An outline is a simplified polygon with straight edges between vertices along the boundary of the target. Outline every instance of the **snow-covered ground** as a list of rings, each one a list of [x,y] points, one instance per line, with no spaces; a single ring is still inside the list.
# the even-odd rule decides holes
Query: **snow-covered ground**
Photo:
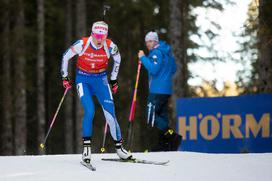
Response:
[[[0,157],[0,181],[84,181],[88,180],[91,181],[272,181],[272,153],[258,154],[211,154],[187,152],[161,152],[159,153],[135,153],[133,157],[150,160],[160,161],[171,160],[166,166],[111,162],[102,161],[101,158],[117,157],[115,154],[92,154],[92,161],[97,169],[95,172],[90,171],[79,163],[81,155],[60,155],[38,156],[4,156]]]

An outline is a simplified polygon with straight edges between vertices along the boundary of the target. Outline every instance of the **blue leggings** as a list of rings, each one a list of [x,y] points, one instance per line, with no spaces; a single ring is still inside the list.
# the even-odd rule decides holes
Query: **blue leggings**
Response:
[[[116,118],[113,98],[108,82],[106,72],[101,73],[97,74],[86,74],[79,71],[77,73],[76,80],[78,96],[80,97],[81,103],[84,109],[83,128],[83,137],[91,137],[93,133],[93,121],[95,110],[94,102],[93,101],[92,96],[95,95],[103,109],[104,115],[109,126],[111,135],[115,141],[119,141],[121,138],[121,133],[119,125]]]

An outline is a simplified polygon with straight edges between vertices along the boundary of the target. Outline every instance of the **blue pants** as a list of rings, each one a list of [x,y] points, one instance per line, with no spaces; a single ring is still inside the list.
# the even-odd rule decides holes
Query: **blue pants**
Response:
[[[155,125],[157,128],[163,131],[166,131],[168,128],[169,121],[168,116],[168,101],[170,97],[170,95],[164,94],[156,94],[150,93],[148,97],[147,112],[147,122],[153,126]]]
[[[106,72],[95,74],[87,74],[82,72],[78,70],[76,77],[77,91],[80,98],[81,103],[84,109],[83,128],[83,137],[91,137],[93,132],[93,121],[95,110],[94,102],[93,101],[92,96],[95,95],[103,109],[104,115],[109,126],[111,135],[115,141],[119,141],[121,138],[121,133],[119,125],[116,118],[113,97],[109,85]]]

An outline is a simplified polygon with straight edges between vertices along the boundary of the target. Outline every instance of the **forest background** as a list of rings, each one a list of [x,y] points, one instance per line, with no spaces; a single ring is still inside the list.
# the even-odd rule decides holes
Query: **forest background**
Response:
[[[137,53],[139,49],[144,49],[148,53],[144,46],[144,36],[150,30],[156,30],[159,34],[160,38],[167,41],[172,47],[178,68],[174,78],[174,91],[170,105],[171,127],[175,128],[175,100],[180,97],[194,97],[221,96],[264,93],[272,93],[272,53],[271,49],[272,39],[272,1],[262,0],[253,0],[249,3],[247,17],[244,23],[242,33],[238,34],[240,47],[236,52],[240,54],[239,59],[231,54],[222,57],[215,47],[218,46],[212,42],[218,35],[217,31],[221,28],[218,23],[208,19],[211,27],[202,33],[196,21],[198,15],[194,13],[194,9],[201,8],[223,11],[226,5],[235,5],[235,1],[227,0],[109,0],[105,1],[69,0],[0,0],[1,45],[0,56],[0,131],[0,155],[44,154],[45,152],[39,149],[39,145],[43,140],[64,91],[60,75],[60,67],[62,55],[68,47],[81,37],[90,35],[92,23],[102,19],[103,5],[108,4],[111,8],[104,19],[109,25],[109,37],[118,45],[122,58],[122,62],[118,79],[119,85],[119,92],[114,96],[117,115],[125,140],[128,126],[128,118],[137,69]],[[66,97],[63,105],[48,139],[46,147],[46,154],[80,153],[82,148],[81,133],[81,124],[83,111],[74,87]],[[195,76],[188,68],[189,63],[206,62],[208,61],[213,63],[235,61],[245,65],[250,65],[250,70],[246,67],[237,73],[237,80],[233,86],[226,82],[220,91],[216,86],[216,80],[212,81],[203,80],[202,85],[192,86],[187,81]],[[134,131],[133,151],[143,151],[150,148],[156,138],[157,130],[148,126],[146,122],[146,102],[148,91],[147,72],[143,70],[140,77]],[[102,110],[96,100],[96,112],[94,120],[94,131],[92,148],[93,152],[100,152],[102,142],[105,120]],[[114,151],[113,142],[108,134],[106,142],[106,148],[108,152]],[[210,55],[204,57],[196,53],[199,48],[209,49]],[[70,75],[74,79],[76,57],[70,63]],[[202,44],[192,39],[192,35],[207,40],[211,43]]]

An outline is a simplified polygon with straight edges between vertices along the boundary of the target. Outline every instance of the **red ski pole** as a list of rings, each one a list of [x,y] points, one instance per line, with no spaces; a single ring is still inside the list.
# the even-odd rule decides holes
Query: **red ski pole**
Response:
[[[49,129],[43,141],[40,145],[40,148],[43,149],[45,148],[45,144],[49,135],[50,132],[52,128],[57,116],[61,106],[67,93],[70,88],[66,88],[59,104],[57,109],[51,122],[50,125]]]
[[[138,66],[136,79],[135,86],[133,96],[132,102],[131,104],[129,118],[128,135],[127,142],[128,140],[128,148],[130,151],[131,147],[133,140],[133,123],[135,116],[136,105],[137,97],[137,93],[139,78],[141,69],[141,65],[142,65],[141,61],[139,59]]]

